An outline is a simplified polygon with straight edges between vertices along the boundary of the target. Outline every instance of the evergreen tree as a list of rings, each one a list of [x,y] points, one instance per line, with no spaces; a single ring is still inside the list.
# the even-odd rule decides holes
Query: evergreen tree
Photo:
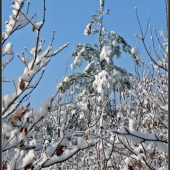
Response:
[[[134,60],[135,64],[141,66],[140,59],[140,53],[129,45],[124,39],[124,38],[114,32],[115,31],[108,32],[103,24],[103,20],[105,15],[109,15],[109,9],[104,10],[105,1],[100,1],[100,11],[96,11],[96,15],[92,15],[92,20],[86,27],[84,34],[88,36],[89,35],[93,35],[97,34],[99,38],[99,42],[93,45],[86,43],[77,45],[77,49],[74,51],[72,55],[75,59],[71,65],[72,71],[76,67],[81,67],[83,60],[88,64],[82,73],[75,73],[68,77],[65,77],[63,81],[58,86],[63,93],[67,90],[74,88],[76,95],[77,100],[86,104],[86,106],[89,102],[91,106],[96,106],[92,103],[94,103],[94,97],[98,104],[100,105],[106,106],[106,111],[109,115],[109,116],[113,117],[113,108],[111,111],[110,109],[115,103],[110,101],[113,100],[114,102],[114,96],[111,97],[111,93],[115,93],[119,91],[125,98],[125,92],[124,94],[126,88],[130,89],[133,84],[132,78],[132,74],[128,73],[126,70],[114,65],[114,57],[120,58],[123,52],[130,54]],[[87,111],[87,113],[89,109],[87,106]]]

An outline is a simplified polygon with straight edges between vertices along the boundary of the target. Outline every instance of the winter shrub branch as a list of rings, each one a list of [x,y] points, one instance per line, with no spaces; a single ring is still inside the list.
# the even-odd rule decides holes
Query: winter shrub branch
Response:
[[[2,64],[2,72],[13,59],[15,55],[13,51],[14,45],[6,40],[16,31],[23,28],[28,24],[33,25],[33,31],[37,31],[35,43],[35,47],[30,50],[25,48],[26,53],[32,56],[33,60],[29,60],[24,53],[16,55],[25,66],[24,72],[19,78],[18,85],[12,80],[16,91],[12,94],[7,94],[2,100],[2,169],[85,169],[123,169],[141,169],[162,170],[168,168],[168,39],[163,30],[160,31],[161,38],[158,35],[156,29],[154,29],[155,35],[157,41],[155,41],[150,22],[150,14],[148,20],[145,32],[143,31],[140,22],[140,17],[137,13],[137,7],[135,9],[141,35],[135,35],[142,43],[151,61],[150,66],[147,66],[140,53],[136,48],[131,47],[125,39],[113,31],[108,31],[103,24],[104,18],[108,15],[110,10],[105,8],[105,0],[100,0],[100,11],[98,11],[92,16],[92,20],[86,27],[84,33],[86,36],[97,35],[100,41],[93,45],[88,43],[78,44],[76,50],[72,52],[73,62],[70,66],[73,71],[77,67],[81,67],[83,60],[88,64],[83,72],[76,72],[68,77],[64,77],[63,81],[58,84],[56,94],[45,101],[41,106],[39,111],[34,110],[28,100],[31,94],[38,86],[45,72],[45,67],[50,61],[52,56],[56,55],[61,51],[68,46],[69,42],[52,52],[52,47],[55,31],[53,33],[52,40],[47,49],[43,52],[43,46],[45,42],[40,39],[41,31],[45,22],[45,15],[46,7],[45,0],[43,2],[43,14],[42,21],[38,22],[32,21],[36,14],[31,18],[28,17],[30,6],[30,0],[27,4],[27,13],[22,9],[25,2],[24,0],[16,0],[11,7],[14,11],[6,25],[6,30],[2,34],[2,56],[8,55],[11,57]],[[134,63],[135,71],[134,75],[114,64],[114,57],[120,58],[123,53],[128,53]],[[153,45],[154,54],[152,54],[147,47],[145,39],[149,30]],[[32,81],[41,70],[41,75],[33,86]],[[157,52],[155,44],[158,43],[160,48],[163,52]],[[3,76],[2,81],[6,83],[11,81]],[[142,74],[138,71],[143,67]],[[162,43],[161,37],[166,42]],[[27,102],[25,107],[22,102]],[[168,9],[166,4],[166,14]]]

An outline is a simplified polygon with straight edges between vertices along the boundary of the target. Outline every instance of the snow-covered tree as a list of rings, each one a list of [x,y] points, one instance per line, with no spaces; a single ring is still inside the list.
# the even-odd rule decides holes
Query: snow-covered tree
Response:
[[[81,114],[77,114],[78,117],[83,117],[81,116],[86,115],[84,120],[86,120],[84,127],[85,130],[88,124],[92,124],[91,120],[88,118],[92,116],[88,115],[89,109],[92,109],[90,114],[92,115],[92,110],[95,112],[94,108],[104,103],[102,105],[107,107],[107,112],[112,118],[115,113],[111,113],[110,107],[112,104],[111,100],[114,99],[113,94],[119,91],[123,96],[126,88],[130,89],[133,84],[132,78],[132,74],[128,73],[126,70],[114,65],[114,57],[120,58],[122,52],[129,53],[134,60],[135,65],[141,65],[140,58],[140,53],[136,49],[131,47],[124,39],[124,38],[114,32],[115,31],[108,32],[102,23],[103,23],[103,19],[106,14],[109,16],[109,9],[104,11],[104,1],[100,1],[100,7],[101,11],[96,11],[96,15],[92,15],[92,20],[86,27],[84,34],[87,35],[92,35],[97,34],[99,38],[99,42],[96,42],[96,44],[92,45],[90,43],[78,44],[76,50],[72,53],[72,57],[75,57],[74,61],[71,65],[72,71],[76,68],[81,66],[83,61],[87,63],[86,67],[82,73],[77,72],[68,77],[65,77],[63,81],[58,85],[58,88],[61,88],[61,92],[64,93],[70,89],[72,94],[75,94],[75,99],[78,103],[80,110],[82,109],[82,104],[85,103],[85,109]],[[93,109],[88,106],[94,107]],[[91,28],[94,26],[96,28]],[[88,113],[83,113],[84,111]],[[83,126],[81,124],[81,129]]]
[[[92,20],[87,26],[84,32],[85,35],[92,35],[97,34],[99,38],[99,43],[92,45],[88,43],[78,44],[77,48],[72,55],[75,59],[71,66],[72,70],[79,66],[80,68],[83,61],[88,64],[82,73],[76,73],[64,78],[62,82],[58,84],[56,94],[44,102],[38,112],[31,108],[31,103],[28,102],[28,97],[38,85],[45,71],[44,67],[48,64],[52,56],[58,53],[68,45],[68,43],[52,53],[52,46],[55,32],[53,32],[52,41],[46,50],[42,53],[42,48],[45,42],[40,39],[40,32],[44,24],[45,18],[45,0],[43,2],[43,21],[34,23],[33,18],[28,17],[30,1],[26,4],[29,6],[26,14],[23,9],[24,0],[16,0],[11,7],[14,14],[10,16],[10,20],[6,24],[6,30],[2,34],[3,56],[6,55],[12,56],[2,64],[2,71],[6,68],[7,64],[11,62],[15,56],[12,48],[15,43],[7,42],[8,38],[16,31],[31,23],[33,30],[37,30],[36,46],[31,50],[25,49],[27,53],[34,58],[30,61],[22,51],[22,58],[19,53],[15,55],[24,63],[26,67],[17,84],[12,80],[16,90],[13,94],[6,95],[2,100],[2,169],[99,169],[156,169],[160,170],[167,169],[168,163],[168,154],[167,152],[168,136],[168,48],[163,47],[168,45],[168,39],[163,30],[159,32],[166,42],[162,44],[155,28],[156,38],[163,52],[163,56],[158,55],[152,33],[151,24],[146,28],[150,30],[157,61],[147,48],[145,42],[146,35],[141,31],[141,36],[135,34],[143,43],[147,53],[151,60],[151,67],[148,67],[142,59],[141,55],[136,48],[132,48],[122,37],[113,31],[108,32],[104,26],[103,21],[105,14],[109,15],[109,10],[104,8],[105,0],[100,0],[100,11],[98,11],[92,16]],[[130,74],[126,70],[114,65],[114,57],[120,58],[122,52],[128,53],[133,57],[135,68],[141,67],[145,68],[141,77],[137,70],[135,75]],[[40,77],[34,85],[31,84],[34,77],[42,69]],[[9,82],[9,79],[3,77],[3,82]],[[137,8],[135,8],[136,13],[139,24],[139,18],[137,14]]]
[[[41,169],[46,162],[49,167],[48,161],[52,156],[56,155],[56,152],[59,151],[59,146],[62,141],[64,134],[61,133],[61,139],[52,146],[46,147],[46,136],[40,135],[38,139],[36,136],[37,130],[39,125],[43,119],[53,108],[52,103],[56,95],[53,96],[45,101],[41,106],[39,112],[32,109],[28,99],[30,95],[37,87],[42,78],[45,71],[45,67],[50,61],[52,56],[56,55],[62,50],[67,47],[69,43],[66,44],[61,47],[53,52],[52,51],[52,46],[54,38],[55,30],[53,33],[52,40],[50,44],[46,50],[42,53],[42,49],[45,42],[40,39],[40,33],[45,21],[45,12],[46,8],[45,4],[45,0],[43,2],[43,14],[42,21],[38,22],[33,21],[34,16],[30,18],[28,15],[30,3],[30,1],[27,2],[27,13],[23,9],[25,1],[23,0],[16,0],[16,2],[12,1],[11,9],[13,14],[11,14],[8,21],[6,21],[6,28],[2,35],[2,56],[6,55],[11,56],[10,58],[5,60],[2,64],[2,72],[6,67],[13,59],[15,55],[13,51],[13,46],[17,45],[17,42],[8,42],[8,38],[17,31],[21,29],[27,25],[27,24],[31,24],[33,28],[33,31],[37,30],[36,46],[29,50],[25,48],[26,52],[33,57],[30,61],[22,50],[22,57],[18,52],[16,55],[26,66],[22,74],[19,78],[18,84],[12,79],[13,84],[15,88],[15,92],[13,94],[9,94],[5,95],[2,99],[2,169]],[[41,74],[36,83],[32,85],[32,82],[36,74],[41,71]],[[8,79],[3,77],[2,79],[3,83],[11,81]]]
[[[13,59],[15,55],[13,50],[17,42],[9,43],[8,39],[12,34],[26,26],[28,24],[32,24],[32,32],[36,31],[37,34],[35,42],[36,46],[29,50],[25,48],[26,52],[33,57],[30,61],[29,56],[28,58],[22,50],[22,57],[18,52],[16,55],[25,65],[23,73],[19,78],[18,84],[12,79],[13,84],[15,88],[15,93],[5,95],[2,99],[2,169],[39,169],[51,167],[55,169],[60,168],[60,163],[65,161],[74,155],[80,150],[91,147],[96,143],[98,139],[89,139],[88,142],[80,136],[78,137],[74,137],[74,132],[69,132],[68,127],[70,128],[70,123],[74,116],[74,112],[71,117],[66,117],[67,121],[64,120],[66,126],[62,128],[55,127],[55,129],[50,129],[49,126],[50,121],[46,122],[45,116],[49,116],[50,119],[53,112],[54,113],[53,102],[55,99],[60,105],[62,88],[59,88],[55,95],[46,100],[41,106],[39,111],[32,109],[29,100],[30,95],[37,87],[43,76],[45,71],[45,67],[50,61],[52,56],[56,55],[62,50],[67,47],[69,42],[53,52],[52,51],[52,47],[55,31],[53,33],[51,42],[47,49],[42,53],[45,41],[40,39],[40,34],[45,21],[45,13],[46,7],[45,0],[43,2],[43,18],[41,22],[32,21],[37,14],[30,18],[28,15],[30,7],[30,1],[27,2],[27,12],[24,11],[24,0],[16,0],[16,2],[12,2],[11,6],[13,14],[10,15],[10,20],[5,22],[6,28],[2,35],[2,56],[6,55],[11,56],[8,60],[4,60],[2,64],[2,72]],[[70,108],[67,104],[63,111],[63,107],[59,105],[60,111],[68,114]],[[31,84],[40,71],[41,73],[35,84]],[[59,124],[63,123],[61,118],[63,118],[61,113],[58,118]],[[10,80],[3,77],[2,80],[5,83],[10,82]],[[67,147],[72,140],[73,146]],[[69,99],[66,93],[67,102]],[[53,121],[58,119],[54,117]],[[67,106],[69,110],[65,110]],[[51,138],[52,134],[54,138]]]
[[[54,113],[59,119],[57,124],[59,129],[68,128],[72,134],[71,136],[82,136],[88,142],[89,139],[98,139],[94,147],[83,150],[75,155],[67,161],[62,163],[62,167],[68,167],[74,169],[154,169],[167,169],[168,163],[168,113],[168,48],[163,48],[168,45],[168,38],[161,29],[160,33],[166,42],[164,44],[160,41],[155,28],[156,38],[160,46],[164,53],[162,57],[158,54],[153,38],[151,26],[148,20],[148,25],[147,29],[150,29],[151,36],[155,53],[158,60],[157,62],[147,48],[145,42],[146,35],[141,31],[141,36],[135,34],[143,43],[147,53],[151,60],[151,67],[148,67],[142,59],[141,55],[135,48],[131,48],[124,39],[113,31],[110,34],[102,24],[104,14],[109,14],[109,10],[104,11],[104,1],[100,0],[101,11],[96,11],[97,14],[92,16],[93,21],[88,24],[84,32],[85,35],[98,34],[99,38],[99,44],[93,46],[87,43],[79,44],[72,55],[75,59],[70,68],[80,67],[84,59],[88,64],[83,73],[76,73],[68,77],[64,78],[63,82],[58,85],[58,89],[61,89],[61,93],[56,100],[56,105]],[[123,51],[129,53],[134,58],[135,64],[136,74],[132,76],[124,70],[115,66],[113,61],[116,54],[119,59],[121,53],[120,46],[122,46]],[[141,75],[136,68],[141,66],[145,67]],[[66,124],[68,117],[71,121],[69,127]],[[74,145],[74,140],[70,141],[69,147]],[[97,24],[100,28],[91,28]],[[136,13],[139,24],[138,14]],[[137,13],[137,8],[134,9]]]
[[[76,166],[79,169],[85,168],[92,165],[94,169],[106,168],[108,160],[105,155],[105,148],[103,138],[110,135],[103,130],[105,127],[111,129],[117,126],[115,121],[117,116],[121,109],[117,104],[123,98],[129,95],[127,89],[131,89],[133,86],[133,76],[125,70],[113,64],[114,56],[121,57],[121,45],[122,47],[122,51],[130,54],[134,60],[135,65],[141,66],[141,54],[136,49],[131,47],[121,36],[112,31],[109,33],[103,25],[103,18],[105,14],[109,15],[109,10],[104,11],[104,1],[101,1],[100,5],[101,11],[97,11],[95,15],[92,16],[93,21],[88,24],[84,32],[85,35],[91,35],[98,34],[99,39],[99,43],[94,45],[94,47],[88,43],[78,44],[77,48],[72,55],[75,59],[70,68],[80,67],[83,61],[87,61],[87,65],[82,73],[76,73],[64,78],[64,80],[58,85],[58,89],[60,92],[55,99],[56,103],[54,110],[50,115],[46,117],[46,122],[49,126],[47,132],[53,140],[58,140],[54,134],[59,135],[61,129],[69,130],[73,135],[69,136],[82,136],[88,142],[89,139],[103,139],[98,141],[98,144],[90,149],[79,152],[78,154],[73,156],[74,159],[67,161],[62,164],[62,167],[67,166],[72,162],[72,167],[74,170]],[[70,139],[70,142],[67,147],[74,145],[74,140]],[[101,137],[92,136],[91,133],[97,134]],[[99,26],[96,29],[91,27],[97,25]],[[81,162],[83,158],[84,163],[82,165]],[[96,158],[98,163],[95,163]],[[85,162],[88,162],[87,167]],[[96,153],[92,154],[89,153]]]
[[[163,38],[166,43],[161,43],[162,41],[159,37],[155,28],[154,29],[156,38],[160,48],[162,51],[162,57],[156,48],[154,38],[151,27],[151,25],[148,21],[148,26],[145,32],[150,29],[151,38],[153,43],[154,55],[156,56],[151,55],[151,52],[147,49],[147,45],[145,44],[146,34],[144,35],[141,27],[139,18],[137,12],[137,8],[135,8],[137,18],[141,32],[140,36],[135,34],[142,42],[147,53],[151,60],[151,67],[148,67],[144,61],[141,61],[142,65],[146,68],[142,73],[142,77],[141,79],[138,72],[132,81],[134,81],[132,89],[127,90],[129,95],[129,99],[122,101],[119,106],[121,108],[119,113],[117,115],[117,119],[116,128],[112,129],[109,129],[109,131],[113,136],[116,135],[116,141],[112,144],[114,144],[114,148],[118,151],[124,161],[125,162],[120,162],[120,169],[137,169],[135,168],[144,169],[168,169],[168,38],[165,34],[163,30],[160,31],[161,38]],[[114,161],[115,159],[115,153],[114,155]],[[157,60],[155,59],[157,56]]]

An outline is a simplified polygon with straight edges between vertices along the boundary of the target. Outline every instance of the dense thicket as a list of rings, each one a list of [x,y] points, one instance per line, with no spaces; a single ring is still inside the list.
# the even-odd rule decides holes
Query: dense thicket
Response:
[[[35,111],[31,106],[29,102],[23,107],[23,103],[38,85],[45,71],[44,67],[49,63],[51,57],[57,54],[68,45],[68,43],[52,53],[52,45],[55,32],[53,32],[52,41],[46,50],[41,54],[44,43],[40,38],[40,31],[44,25],[45,17],[45,0],[43,6],[44,10],[43,17],[43,21],[36,23],[31,20],[35,17],[30,18],[22,9],[24,4],[24,0],[18,0],[11,6],[14,15],[10,15],[10,19],[6,24],[6,30],[2,34],[2,39],[3,51],[2,56],[7,55],[12,56],[2,64],[2,71],[13,59],[14,55],[12,43],[7,42],[8,38],[16,31],[24,27],[30,23],[37,32],[36,46],[31,50],[25,49],[29,55],[33,56],[33,60],[29,60],[22,51],[22,57],[18,54],[19,59],[24,63],[26,67],[23,73],[19,78],[18,84],[13,83],[16,90],[13,94],[6,95],[2,100],[2,169],[68,169],[131,169],[155,169],[162,170],[168,168],[168,47],[168,39],[163,30],[160,31],[160,39],[155,28],[155,36],[163,53],[158,53],[156,48],[150,23],[147,27],[150,31],[155,53],[152,56],[145,43],[146,37],[141,29],[141,35],[134,35],[142,41],[146,51],[151,60],[151,66],[147,66],[137,49],[130,46],[125,39],[113,31],[108,32],[103,24],[103,20],[106,14],[109,15],[109,9],[104,9],[105,0],[100,0],[100,11],[97,11],[95,15],[92,15],[92,20],[87,26],[84,32],[85,35],[92,35],[97,34],[100,40],[93,45],[86,43],[77,45],[77,49],[71,55],[75,58],[71,66],[72,70],[76,67],[81,67],[83,60],[87,61],[87,66],[82,73],[76,73],[64,78],[62,82],[58,84],[56,94],[44,102],[39,111]],[[132,57],[135,67],[136,75],[129,74],[126,70],[116,66],[113,61],[113,57],[120,58],[123,52],[128,53]],[[34,85],[31,84],[33,77],[42,69],[42,74]],[[137,67],[144,67],[142,73],[137,72]],[[139,27],[141,27],[137,13],[137,8],[135,8],[137,18],[139,23]],[[159,41],[163,36],[165,43],[163,44]],[[9,82],[8,78],[2,78],[3,82]],[[28,7],[31,2],[27,2]]]

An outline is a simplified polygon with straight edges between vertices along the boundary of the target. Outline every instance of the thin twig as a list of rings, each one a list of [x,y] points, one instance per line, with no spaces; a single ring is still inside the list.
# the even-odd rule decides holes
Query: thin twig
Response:
[[[148,28],[149,24],[150,17],[150,13],[148,16],[148,21],[145,33],[144,38],[145,39]]]
[[[151,24],[150,27],[150,32],[153,45],[154,51],[158,59],[162,61],[159,57],[156,50],[156,46],[154,42],[153,35],[152,36]],[[151,54],[151,53],[150,52],[150,54]]]
[[[142,41],[146,51],[150,58],[154,63],[154,64],[163,69],[166,71],[168,71],[168,69],[161,66],[157,64],[157,63],[152,57],[150,53],[149,53],[144,41],[143,34],[141,26],[137,13],[137,9],[135,10],[136,12],[136,14],[139,25],[142,36]]]
[[[26,66],[28,70],[29,70],[29,69],[25,61],[25,57],[23,55],[24,61],[23,61],[19,55],[18,53],[17,56]]]
[[[137,13],[137,9],[135,9],[137,18],[139,25],[142,36],[142,39],[144,39],[142,30],[141,26]]]
[[[37,52],[39,39],[40,30],[37,30],[37,36],[36,40],[37,38],[36,45],[35,53],[34,57],[30,70],[32,70],[37,57]]]
[[[162,45],[162,44],[159,39],[157,34],[156,29],[154,29],[156,36],[157,39],[160,45],[166,54],[168,55],[167,51],[166,51]]]
[[[26,13],[28,16],[29,9],[30,1],[27,2],[28,6],[27,9],[27,13]]]
[[[12,81],[14,85],[16,92],[17,95],[17,90],[14,80],[12,78]]]

